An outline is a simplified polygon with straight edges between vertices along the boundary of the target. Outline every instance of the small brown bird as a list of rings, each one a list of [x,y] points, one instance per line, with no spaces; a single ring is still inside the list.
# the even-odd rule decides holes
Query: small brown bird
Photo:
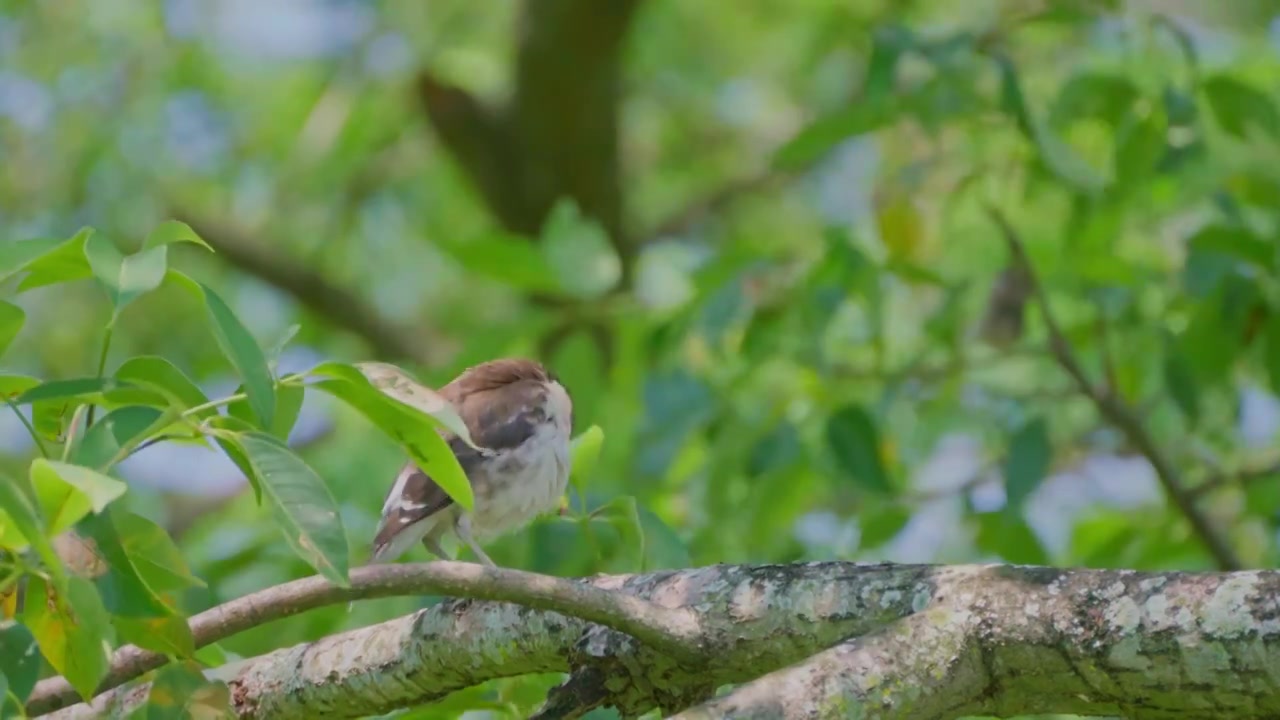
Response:
[[[448,559],[439,541],[451,531],[487,565],[495,565],[476,542],[519,529],[535,517],[556,508],[567,486],[570,468],[569,447],[573,418],[571,397],[555,375],[538,362],[520,358],[502,358],[470,367],[438,392],[453,405],[467,427],[474,443],[487,451],[481,453],[447,430],[440,430],[470,481],[474,497],[474,510],[466,513],[424,472],[411,461],[401,470],[385,500],[382,515],[372,546],[372,563],[392,562],[420,540],[433,555]]]

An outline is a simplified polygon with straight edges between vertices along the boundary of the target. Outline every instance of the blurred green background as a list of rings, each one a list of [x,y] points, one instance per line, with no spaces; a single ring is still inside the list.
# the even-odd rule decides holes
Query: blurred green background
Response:
[[[1199,570],[1222,566],[1161,487],[1145,448],[1101,416],[1057,364],[984,202],[1000,208],[1023,236],[1058,316],[1090,375],[1128,405],[1243,566],[1272,566],[1277,559],[1280,306],[1276,244],[1280,203],[1280,2],[828,0],[470,2],[465,0],[93,0],[0,1],[0,239],[68,236],[87,224],[131,250],[164,218],[186,220],[219,252],[175,247],[170,262],[220,290],[264,346],[301,325],[280,369],[300,371],[324,359],[394,361],[437,387],[469,364],[504,354],[544,359],[573,392],[577,428],[603,427],[603,454],[565,516],[545,518],[489,551],[500,564],[560,575],[828,558],[950,563],[983,561]],[[125,462],[129,504],[172,531],[209,590],[190,611],[312,571],[289,550],[231,462],[217,450],[160,444]],[[364,419],[310,393],[292,440],[331,485],[360,563],[402,453]],[[11,369],[56,378],[92,373],[109,308],[89,281],[22,294],[29,322],[7,360]],[[136,354],[163,354],[217,394],[237,386],[189,295],[167,286],[130,306],[116,332],[109,365]],[[225,642],[244,657],[405,613],[434,599],[398,598],[312,612]],[[430,718],[495,699],[520,717],[554,678],[501,681],[417,715]],[[23,468],[33,451],[17,419],[0,420],[4,461]]]

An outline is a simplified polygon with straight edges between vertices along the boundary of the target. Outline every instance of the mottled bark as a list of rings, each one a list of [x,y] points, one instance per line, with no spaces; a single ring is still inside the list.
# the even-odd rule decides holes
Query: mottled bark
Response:
[[[581,582],[696,613],[707,660],[676,659],[623,633],[565,614],[499,602],[455,600],[395,620],[264,655],[216,674],[229,682],[236,710],[243,718],[352,717],[427,702],[488,679],[537,672],[569,671],[572,677],[552,699],[558,717],[573,716],[587,705],[613,705],[630,717],[655,707],[681,718],[935,718],[1058,712],[1143,718],[1280,718],[1280,572],[1155,573],[1000,566],[907,566],[832,562],[775,566],[718,566],[646,575],[594,577]],[[129,708],[145,699],[146,685],[101,696],[94,706]],[[93,715],[89,707],[79,705],[56,714],[61,718]],[[721,698],[710,700],[717,687],[743,683]]]

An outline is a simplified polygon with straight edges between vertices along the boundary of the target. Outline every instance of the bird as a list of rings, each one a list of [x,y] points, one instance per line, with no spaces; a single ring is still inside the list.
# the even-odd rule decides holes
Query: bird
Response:
[[[370,564],[393,563],[420,540],[430,553],[442,559],[450,559],[439,542],[451,532],[485,565],[496,567],[479,543],[520,529],[536,517],[558,507],[570,475],[570,440],[573,424],[573,404],[569,392],[556,375],[540,362],[516,356],[486,361],[467,368],[437,392],[455,407],[477,449],[446,428],[437,429],[459,462],[473,488],[474,508],[466,512],[425,472],[410,460],[402,467],[386,497],[372,544]]]

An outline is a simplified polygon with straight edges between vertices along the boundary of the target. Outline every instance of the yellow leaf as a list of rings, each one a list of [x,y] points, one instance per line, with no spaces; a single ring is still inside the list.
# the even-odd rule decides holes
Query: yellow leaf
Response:
[[[896,195],[880,204],[876,214],[879,235],[891,258],[901,260],[915,259],[924,241],[924,222],[914,203],[907,195]]]

